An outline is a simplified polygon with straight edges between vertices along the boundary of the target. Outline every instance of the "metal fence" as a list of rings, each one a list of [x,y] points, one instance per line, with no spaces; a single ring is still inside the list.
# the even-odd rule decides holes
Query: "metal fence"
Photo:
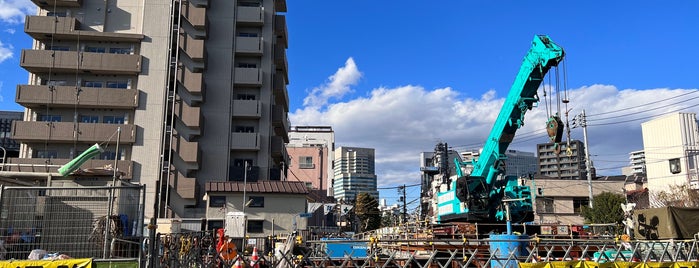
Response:
[[[72,188],[38,187],[0,187],[0,233],[6,251],[2,259],[27,259],[31,253],[38,254],[62,254],[74,258],[138,258],[141,254],[140,248],[143,225],[143,207],[145,190],[144,186],[121,186],[117,187],[78,187]]]

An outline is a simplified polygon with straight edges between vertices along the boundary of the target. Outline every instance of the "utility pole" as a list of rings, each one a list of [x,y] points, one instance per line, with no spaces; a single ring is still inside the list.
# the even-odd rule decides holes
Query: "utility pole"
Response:
[[[403,204],[402,221],[403,223],[407,223],[406,219],[407,209],[406,192],[406,185],[404,184],[401,189],[402,189],[402,198]]]
[[[589,192],[589,207],[593,209],[593,199],[592,176],[592,161],[590,156],[588,139],[587,136],[587,128],[585,111],[583,108],[580,118],[580,124],[583,128],[584,142],[586,158],[586,169],[587,177]]]

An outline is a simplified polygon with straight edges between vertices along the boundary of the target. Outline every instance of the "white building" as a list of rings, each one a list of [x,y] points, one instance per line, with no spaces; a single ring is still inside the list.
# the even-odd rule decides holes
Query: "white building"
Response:
[[[648,188],[651,193],[668,190],[672,185],[697,185],[697,165],[699,150],[699,139],[696,113],[674,113],[645,122],[641,124],[648,182]]]

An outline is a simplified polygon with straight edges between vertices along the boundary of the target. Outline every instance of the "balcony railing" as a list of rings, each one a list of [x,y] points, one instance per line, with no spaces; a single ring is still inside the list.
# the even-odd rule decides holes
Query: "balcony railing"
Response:
[[[238,118],[261,118],[262,103],[258,100],[233,100],[233,117]]]
[[[141,34],[102,32],[87,30],[81,30],[81,23],[75,17],[36,16],[27,16],[25,19],[25,32],[33,38],[39,40],[44,40],[52,38],[56,39],[67,40],[94,41],[107,41],[122,42],[139,43],[145,36]]]
[[[250,151],[260,151],[260,133],[244,133],[232,132],[231,135],[231,150]]]
[[[16,90],[15,101],[19,104],[25,107],[35,108],[41,106],[50,105],[53,107],[75,107],[76,105],[81,108],[99,108],[132,109],[138,107],[138,89],[132,89],[100,88],[80,87],[80,102],[76,101],[76,86],[55,86],[51,87],[46,85],[18,85]]]
[[[252,37],[238,36],[236,38],[236,42],[235,53],[243,55],[250,55],[259,56],[263,54],[263,37]]]
[[[257,68],[245,68],[235,67],[235,84],[239,85],[258,86],[262,86],[263,77],[263,73],[261,69]]]
[[[121,127],[121,133],[119,142],[123,144],[131,144],[135,142],[136,126],[131,124],[82,123],[60,122],[23,121],[14,121],[12,128],[12,138],[18,141],[25,142],[43,142],[66,143],[78,142],[99,143],[109,141],[116,142],[112,135],[117,132],[117,128]]]
[[[30,72],[66,72],[75,73],[76,71],[106,74],[130,74],[135,75],[141,73],[141,55],[136,55],[86,52],[68,51],[36,50],[23,50],[20,61],[20,66]]]
[[[236,16],[236,23],[243,25],[251,25],[260,26],[264,24],[264,10],[262,7],[258,7],[238,6]]]
[[[74,159],[50,158],[8,158],[3,167],[3,171],[42,173],[57,173],[59,167],[68,163]],[[114,160],[105,160],[93,159],[85,162],[80,168],[82,170],[89,171],[93,171],[93,173],[82,173],[86,176],[94,177],[97,171],[104,171],[98,173],[111,177],[114,175],[108,171],[113,172]],[[117,160],[117,170],[124,173],[121,178],[124,179],[132,179],[133,161],[127,160]]]
[[[287,112],[289,108],[289,100],[288,91],[286,86],[287,84],[283,75],[275,73],[273,83],[273,92],[276,104],[279,105],[284,106]]]

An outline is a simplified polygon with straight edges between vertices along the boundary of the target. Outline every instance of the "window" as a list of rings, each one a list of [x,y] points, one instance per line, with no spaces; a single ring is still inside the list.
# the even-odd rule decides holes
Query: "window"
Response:
[[[234,132],[239,133],[253,133],[255,132],[254,127],[250,126],[236,126]]]
[[[260,196],[250,196],[249,199],[249,204],[246,206],[251,207],[258,207],[260,208],[264,207],[264,197]]]
[[[264,229],[263,227],[264,225],[264,220],[248,220],[247,223],[247,232],[250,233],[263,233]]]
[[[65,12],[55,12],[49,11],[48,13],[47,11],[47,16],[52,17],[50,16],[57,17],[66,17],[67,15],[67,13]]]
[[[57,151],[51,150],[37,150],[36,153],[35,158],[57,158]]]
[[[106,87],[109,88],[127,89],[128,87],[128,82],[126,81],[107,81],[106,83]]]
[[[85,47],[84,52],[101,53],[105,53],[106,51],[107,50],[103,47]]]
[[[304,169],[314,169],[313,158],[312,156],[300,156],[298,161],[299,163],[299,168]]]
[[[45,85],[54,86],[63,86],[67,85],[67,81],[63,80],[48,80],[50,81],[46,81]]]
[[[99,121],[99,116],[93,115],[81,115],[80,118],[80,122],[85,123],[98,123]]]
[[[240,1],[242,2],[238,2],[238,6],[255,7],[260,7],[261,5],[260,1]]]
[[[103,87],[103,82],[101,81],[85,81],[84,84],[85,87],[92,87],[99,88]]]
[[[579,214],[582,212],[582,207],[584,206],[588,206],[589,204],[589,199],[587,198],[574,198],[573,201],[573,205],[574,213]]]
[[[37,121],[48,122],[61,122],[61,116],[59,115],[38,115],[37,120]]]
[[[131,54],[131,50],[130,48],[126,48],[114,47],[109,49],[109,53],[116,54]]]
[[[103,116],[103,123],[110,124],[124,124],[125,120],[124,116]]]
[[[258,35],[257,33],[243,32],[239,32],[238,35],[240,37],[257,37]]]
[[[224,221],[222,220],[207,220],[207,225],[206,229],[211,231],[219,229],[224,228]]]
[[[244,167],[246,162],[248,163],[248,167],[252,167],[252,163],[253,163],[252,159],[234,159],[233,164],[233,166],[238,167]]]
[[[68,51],[70,50],[68,46],[55,46],[57,45],[51,46],[50,45],[46,47],[46,50],[61,51]]]
[[[239,63],[238,62],[237,67],[244,68],[257,68],[255,63]]]
[[[669,159],[669,165],[670,171],[672,174],[676,174],[681,172],[681,171],[680,159],[679,158]]]
[[[553,199],[547,198],[537,198],[536,201],[537,213],[554,213],[554,210]]]
[[[236,98],[238,99],[236,100],[255,100],[256,98],[257,97],[253,94],[237,94]]]
[[[224,196],[210,196],[209,199],[209,207],[225,207],[226,203],[226,197]]]
[[[113,151],[105,151],[101,153],[99,158],[103,160],[115,160],[115,157],[118,157],[119,160],[124,160],[123,156],[124,152],[123,149],[118,155]]]

